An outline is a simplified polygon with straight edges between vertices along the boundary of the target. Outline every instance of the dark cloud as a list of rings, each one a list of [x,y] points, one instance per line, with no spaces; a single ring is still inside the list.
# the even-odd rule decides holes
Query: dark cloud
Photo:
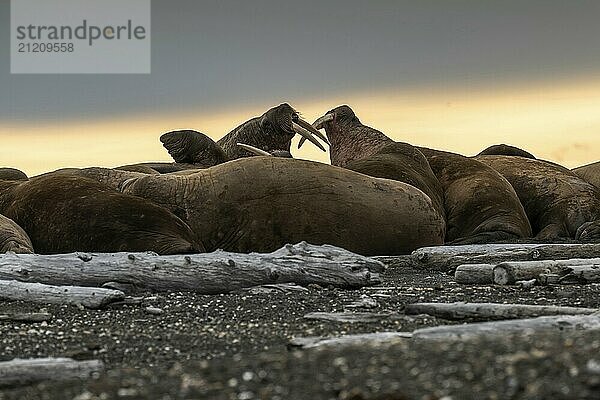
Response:
[[[466,86],[523,82],[600,74],[600,1],[528,0],[481,1],[453,0],[387,1],[341,0],[292,2],[279,0],[230,1],[226,0],[153,0],[152,53],[152,75],[138,75],[10,75],[9,46],[9,1],[0,0],[0,121],[14,120],[107,117],[125,113],[233,107],[257,102],[275,104],[281,101],[343,93],[349,91],[388,88],[406,89],[415,87]]]

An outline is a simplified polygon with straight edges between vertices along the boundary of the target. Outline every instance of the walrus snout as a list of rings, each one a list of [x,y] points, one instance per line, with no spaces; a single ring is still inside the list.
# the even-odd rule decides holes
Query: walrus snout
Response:
[[[313,127],[316,129],[322,129],[324,128],[324,124],[328,122],[334,121],[335,117],[335,113],[328,113],[323,116],[319,118],[313,123]]]

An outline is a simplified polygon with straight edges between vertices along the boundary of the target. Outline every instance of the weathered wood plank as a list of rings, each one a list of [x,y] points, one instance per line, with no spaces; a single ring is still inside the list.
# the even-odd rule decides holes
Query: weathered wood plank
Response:
[[[407,267],[446,271],[452,270],[462,264],[498,264],[509,261],[559,260],[578,258],[600,258],[600,244],[485,244],[481,245],[449,246],[427,247],[416,250],[411,255],[398,257],[388,256],[375,258],[393,268],[400,268]]]
[[[88,378],[94,373],[103,372],[104,366],[100,360],[78,361],[68,358],[41,358],[39,359],[16,359],[4,362],[0,362],[0,387],[15,386],[24,385],[47,380],[56,381],[62,381],[77,378]]]
[[[37,303],[75,305],[82,305],[88,308],[101,308],[111,303],[125,300],[125,293],[115,290],[92,287],[68,286],[55,286],[38,283],[24,282],[13,280],[0,280],[0,299],[15,301],[25,301]]]
[[[405,313],[409,315],[422,314],[426,314],[441,318],[452,320],[462,320],[466,319],[475,320],[498,320],[530,318],[542,316],[557,315],[588,315],[600,311],[600,309],[590,308],[550,306],[517,304],[479,303],[470,303],[456,302],[454,303],[422,303],[408,304],[405,309]]]
[[[99,287],[108,282],[118,282],[138,289],[158,291],[191,291],[206,294],[224,293],[243,288],[276,283],[295,283],[301,285],[315,284],[345,288],[354,288],[382,283],[379,275],[385,268],[381,262],[330,245],[316,246],[303,242],[296,245],[288,245],[270,254],[242,254],[219,251],[206,254],[163,256],[147,253],[76,254],[54,255],[25,255],[9,254],[0,256],[0,279],[10,279],[56,285],[70,285]]]

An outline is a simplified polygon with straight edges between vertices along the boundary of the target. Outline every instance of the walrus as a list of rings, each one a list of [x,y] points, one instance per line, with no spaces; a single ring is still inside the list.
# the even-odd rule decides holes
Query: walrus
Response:
[[[125,193],[147,199],[170,210],[189,224],[207,251],[219,249],[238,252],[270,252],[288,243],[305,241],[315,244],[332,244],[364,255],[382,255],[407,254],[419,247],[444,244],[445,224],[443,218],[434,208],[429,197],[419,190],[402,182],[371,177],[352,171],[316,162],[276,157],[251,157],[237,159],[185,176],[149,175],[109,169],[94,168],[76,171],[77,175],[93,178]]]
[[[29,254],[33,253],[33,246],[30,239],[24,230],[12,220],[0,214],[0,253],[12,252],[20,254]]]
[[[314,125],[316,129],[325,128],[330,144],[330,155],[332,165],[339,166],[374,177],[392,179],[409,184],[423,191],[432,201],[435,208],[441,215],[445,217],[444,196],[444,190],[425,157],[417,148],[407,143],[396,142],[378,130],[362,124],[351,109],[347,106],[342,106],[331,111],[323,118],[316,121]],[[328,117],[334,115],[335,120]]]
[[[446,242],[453,244],[482,243],[517,239],[531,236],[531,228],[524,210],[516,194],[510,184],[498,173],[491,168],[475,160],[456,154],[419,147],[414,148],[425,157],[437,181],[433,181],[421,158],[406,155],[417,154],[408,144],[394,145],[394,141],[383,133],[363,125],[350,107],[344,105],[331,110],[313,124],[316,129],[324,128],[331,144],[330,155],[332,164],[352,168],[359,165],[365,173],[376,171],[379,175],[394,179],[407,180],[401,173],[405,169],[423,179],[425,183],[413,180],[408,182],[416,185],[431,197],[443,199],[447,225]],[[403,161],[392,168],[393,159],[391,155]],[[379,162],[382,170],[375,170]],[[399,150],[409,151],[405,155]],[[441,189],[436,185],[438,181]]]
[[[23,181],[28,180],[28,176],[23,172],[17,169],[13,168],[0,168],[0,180],[17,181]]]
[[[512,156],[477,156],[477,160],[493,168],[505,177],[514,188],[526,211],[532,226],[534,235],[539,239],[552,240],[563,238],[572,238],[585,241],[595,241],[600,239],[600,191],[595,187],[564,167],[544,161]]]
[[[572,169],[572,172],[578,176],[585,181],[591,184],[600,190],[600,161],[593,163]]]
[[[243,143],[270,153],[279,151],[290,152],[292,138],[297,134],[310,141],[322,150],[327,151],[323,146],[314,136],[327,140],[319,131],[314,129],[312,125],[300,118],[298,113],[289,104],[285,103],[267,110],[262,116],[253,118],[245,122],[216,142],[203,133],[191,130],[184,130],[169,132],[159,138],[176,163],[182,163],[193,164],[204,168],[216,165],[239,158],[253,156],[254,154],[246,149],[239,147],[237,143]]]
[[[503,144],[494,145],[490,146],[479,153],[478,156],[487,155],[497,155],[512,156],[516,156],[533,159],[537,159],[534,155],[524,150],[514,146]]]
[[[0,213],[11,219],[22,228],[29,236],[36,252],[43,254],[65,253],[77,251],[101,252],[140,251],[153,251],[159,254],[176,254],[197,252],[203,250],[188,225],[167,210],[147,200],[117,192],[108,186],[87,178],[70,175],[73,169],[32,178],[24,183],[0,181]]]

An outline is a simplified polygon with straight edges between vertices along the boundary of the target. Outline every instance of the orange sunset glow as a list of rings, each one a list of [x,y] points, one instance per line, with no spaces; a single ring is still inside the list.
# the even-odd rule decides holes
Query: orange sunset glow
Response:
[[[521,87],[508,87],[465,90],[394,90],[369,93],[350,93],[322,99],[287,99],[310,122],[339,104],[351,104],[362,122],[380,130],[399,141],[472,155],[492,144],[507,143],[526,149],[538,157],[573,167],[596,161],[600,158],[595,150],[600,146],[600,79],[594,80],[570,81]],[[109,167],[145,161],[169,161],[170,157],[159,141],[160,134],[171,130],[188,128],[198,130],[218,139],[240,123],[285,100],[279,99],[271,103],[236,109],[225,109],[206,112],[190,110],[154,115],[135,114],[128,117],[101,120],[4,123],[0,125],[0,135],[3,144],[0,153],[5,165],[19,168],[32,175],[64,167],[105,166]],[[311,146],[296,149],[296,140],[293,145],[294,157],[328,162],[328,155]]]

